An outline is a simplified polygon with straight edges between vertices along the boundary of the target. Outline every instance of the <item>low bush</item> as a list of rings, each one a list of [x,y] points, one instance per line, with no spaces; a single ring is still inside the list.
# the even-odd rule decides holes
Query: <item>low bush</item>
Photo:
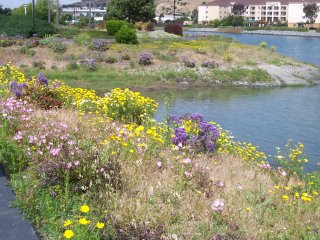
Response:
[[[114,36],[115,36],[120,29],[124,26],[126,26],[129,24],[125,21],[121,20],[110,20],[106,22],[106,28],[109,35]]]
[[[46,35],[45,37],[39,40],[39,45],[43,47],[48,46],[50,46],[54,40],[54,39],[53,35]]]
[[[217,68],[219,67],[219,64],[214,61],[208,61],[203,63],[202,62],[201,67],[208,68],[212,68],[210,69]]]
[[[131,60],[131,56],[127,53],[123,53],[125,54],[121,55],[120,60],[123,61],[127,61]]]
[[[110,43],[106,41],[100,40],[95,40],[97,41],[93,41],[89,44],[88,48],[89,50],[93,50],[101,52],[103,52],[109,49],[110,47]]]
[[[65,44],[64,44],[60,41],[56,41],[52,43],[51,46],[50,46],[54,53],[60,53],[58,54],[65,53],[67,50],[67,48]]]
[[[123,25],[120,30],[116,33],[116,41],[117,43],[128,44],[137,44],[138,42],[136,31],[135,29],[131,28],[130,29],[127,25]]]
[[[142,53],[139,57],[138,63],[143,66],[150,65],[152,64],[152,55],[149,53]]]
[[[29,39],[28,39],[25,44],[26,46],[30,48],[34,48],[38,46],[39,44],[39,39],[38,39],[34,37],[33,37]]]
[[[95,58],[83,58],[85,59],[81,59],[80,62],[81,66],[86,70],[91,72],[96,71],[98,70],[98,66],[97,62]]]
[[[66,66],[67,69],[70,70],[78,70],[80,68],[79,64],[75,61],[70,61]]]
[[[262,48],[266,48],[267,47],[267,43],[265,42],[261,42],[259,46]]]
[[[45,63],[46,62],[40,61],[35,61],[32,63],[33,67],[40,69],[45,69],[46,68]]]
[[[182,25],[177,23],[169,23],[165,25],[164,31],[168,33],[170,33],[181,36],[183,35],[183,32]]]
[[[27,16],[28,17],[22,17],[17,15],[7,16],[0,15],[0,34],[5,34],[9,36],[19,36],[30,37],[34,34],[35,34],[40,37],[46,36],[44,35],[47,34],[52,34],[54,33],[54,29],[52,25],[48,24],[47,21],[39,20],[41,19],[36,19],[35,24],[35,29],[33,29],[32,18]]]
[[[31,57],[32,56],[34,56],[36,52],[28,47],[26,46],[22,46],[24,47],[21,47],[19,51],[20,53]]]
[[[105,60],[106,63],[112,64],[117,62],[117,60],[118,62],[117,57],[113,56],[107,56]]]
[[[190,68],[194,68],[196,65],[194,60],[191,60],[186,57],[182,57],[180,61],[183,66]]]
[[[89,46],[89,43],[90,45],[92,39],[89,34],[85,33],[82,33],[74,37],[74,43],[79,46]]]
[[[154,31],[155,25],[153,22],[147,22],[145,25],[144,30],[145,28],[145,31],[149,32],[150,31]]]
[[[19,46],[23,45],[23,37],[19,36],[11,36],[1,35],[0,33],[0,47],[9,47],[15,45],[21,45]]]

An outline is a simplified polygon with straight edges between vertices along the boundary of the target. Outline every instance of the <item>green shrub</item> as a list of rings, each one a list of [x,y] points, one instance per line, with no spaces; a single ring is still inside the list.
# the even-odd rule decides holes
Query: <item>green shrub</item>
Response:
[[[21,47],[19,51],[20,53],[25,55],[30,56],[30,57],[35,55],[35,51],[26,46],[22,46],[24,47]]]
[[[35,33],[33,30],[32,18],[30,17],[12,16],[6,16],[0,15],[0,34],[3,34],[11,36],[21,35],[25,37],[30,37],[34,34],[36,34],[40,37],[42,37],[46,35],[47,34],[53,34],[54,30],[53,26],[49,24],[45,21],[37,19],[35,21]]]
[[[267,43],[265,42],[261,42],[260,45],[261,48],[266,48],[267,47]]]
[[[67,50],[66,44],[65,46],[61,41],[57,41],[55,42],[51,45],[51,47],[53,50],[53,52],[58,53],[65,53]]]
[[[120,30],[116,33],[116,41],[117,43],[130,44],[136,44],[138,43],[136,31],[135,29],[129,28],[127,25],[123,25]]]
[[[79,36],[74,37],[74,43],[79,46],[89,46],[89,43],[90,45],[92,39],[90,35],[86,33],[82,33],[78,35]]]
[[[75,61],[70,61],[66,66],[67,69],[70,70],[78,70],[80,68],[79,64]]]
[[[107,56],[105,60],[106,62],[107,63],[112,64],[117,62],[118,61],[117,57],[113,56],[108,56],[108,58]]]
[[[106,28],[109,35],[115,36],[120,29],[124,26],[126,26],[129,24],[125,21],[121,20],[111,20],[106,22]]]

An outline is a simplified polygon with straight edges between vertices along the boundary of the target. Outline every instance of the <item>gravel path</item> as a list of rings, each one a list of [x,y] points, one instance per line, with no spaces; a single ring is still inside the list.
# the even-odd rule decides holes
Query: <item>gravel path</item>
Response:
[[[316,83],[320,80],[320,69],[311,66],[305,65],[293,66],[287,65],[281,66],[277,66],[269,64],[263,64],[258,66],[260,67],[259,68],[266,70],[277,83],[277,84],[282,85],[308,85]]]
[[[9,208],[9,203],[15,200],[15,197],[11,189],[8,185],[2,166],[0,166],[0,240],[38,240],[40,239],[38,235],[35,231],[31,223],[23,219],[23,217],[16,208]]]

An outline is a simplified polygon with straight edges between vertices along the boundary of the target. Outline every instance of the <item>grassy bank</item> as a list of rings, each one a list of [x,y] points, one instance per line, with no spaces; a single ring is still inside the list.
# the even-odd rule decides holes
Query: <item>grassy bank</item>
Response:
[[[0,143],[0,162],[4,164],[10,175],[10,182],[17,196],[15,206],[23,210],[35,225],[43,239],[235,239],[316,239],[320,232],[319,197],[320,178],[319,173],[304,173],[303,168],[308,161],[303,152],[303,144],[288,145],[286,151],[278,153],[276,158],[281,168],[269,166],[267,156],[250,143],[234,142],[232,136],[214,123],[206,121],[200,114],[192,113],[180,117],[171,115],[169,123],[157,123],[151,120],[157,106],[153,100],[128,90],[114,89],[103,97],[98,97],[93,91],[71,88],[58,82],[50,82],[43,74],[28,81],[15,67],[5,66],[0,69],[0,116],[1,120]]]
[[[143,88],[153,86],[157,88],[162,86],[179,88],[187,86],[231,85],[239,85],[239,82],[244,82],[248,85],[278,85],[270,72],[261,69],[260,65],[293,66],[299,68],[302,64],[291,59],[277,54],[275,48],[247,46],[236,42],[228,38],[216,36],[195,40],[185,40],[178,38],[166,38],[170,35],[158,33],[153,36],[152,33],[139,33],[139,44],[130,46],[114,43],[112,39],[92,40],[91,34],[78,34],[79,30],[61,30],[60,36],[68,32],[74,37],[75,41],[52,37],[40,40],[38,44],[28,41],[18,42],[23,46],[15,45],[1,48],[0,56],[3,63],[10,62],[21,67],[27,75],[35,74],[39,69],[52,78],[57,78],[74,86],[78,85],[95,89],[99,88],[105,90],[117,87]],[[102,48],[95,48],[94,44],[101,44]],[[146,54],[149,60],[142,59]],[[315,72],[315,68],[310,70]]]

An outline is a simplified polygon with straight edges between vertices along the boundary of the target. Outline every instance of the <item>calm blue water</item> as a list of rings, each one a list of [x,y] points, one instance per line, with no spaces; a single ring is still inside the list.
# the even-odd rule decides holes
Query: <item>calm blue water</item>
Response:
[[[277,46],[277,52],[284,55],[294,58],[300,61],[305,62],[312,63],[320,66],[320,38],[312,37],[305,37],[283,36],[245,34],[218,33],[212,33],[202,32],[198,33],[194,32],[186,31],[185,34],[198,35],[219,35],[233,38],[241,43],[253,45],[258,45],[262,42],[266,42],[268,45],[268,47],[273,46]]]
[[[195,112],[203,114],[208,121],[214,121],[218,123],[225,129],[230,130],[237,140],[251,142],[256,145],[267,154],[275,156],[275,146],[284,147],[288,139],[292,139],[294,143],[301,142],[305,145],[305,152],[310,158],[310,164],[307,170],[315,170],[318,162],[320,162],[320,146],[319,142],[320,138],[320,109],[319,105],[320,101],[320,86],[314,87],[294,88],[253,89],[233,88],[224,88],[200,89],[184,90],[171,92],[156,92],[147,94],[155,99],[160,103],[159,110],[154,118],[160,120],[164,120],[166,115],[166,108],[164,104],[164,100],[165,96],[172,99],[171,105],[169,109],[170,114],[182,115],[188,112]]]
[[[230,130],[237,140],[251,142],[256,145],[267,154],[274,156],[276,152],[274,148],[278,146],[283,149],[289,139],[292,139],[293,143],[302,142],[305,146],[305,153],[309,156],[310,160],[307,170],[313,170],[318,169],[317,164],[320,160],[320,86],[313,87],[258,89],[232,88],[212,88],[187,90],[145,93],[155,99],[160,103],[159,110],[155,118],[159,120],[164,120],[166,113],[164,99],[167,96],[171,101],[171,105],[169,109],[169,114],[173,114],[182,115],[188,112],[197,112],[203,114],[208,121],[213,121],[217,122],[225,129]],[[279,52],[283,54],[297,59],[303,61],[316,64],[320,66],[320,38],[310,38],[275,36],[240,34],[222,34],[225,36],[236,38],[239,42],[257,45],[264,41],[271,45],[277,46]]]

